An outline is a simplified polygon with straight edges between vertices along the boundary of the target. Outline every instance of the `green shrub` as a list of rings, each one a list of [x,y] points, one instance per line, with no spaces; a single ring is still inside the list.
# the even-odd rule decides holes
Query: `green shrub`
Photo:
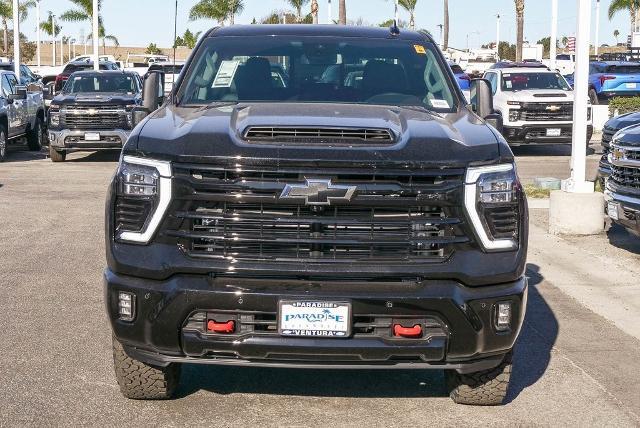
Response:
[[[616,109],[618,115],[638,111],[640,111],[640,95],[635,97],[616,97],[611,99],[609,103],[609,111],[612,116],[616,115]]]

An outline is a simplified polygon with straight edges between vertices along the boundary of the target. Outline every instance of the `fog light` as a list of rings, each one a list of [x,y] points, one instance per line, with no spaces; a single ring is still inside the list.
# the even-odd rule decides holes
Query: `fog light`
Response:
[[[133,321],[135,314],[135,295],[131,293],[123,292],[119,292],[118,297],[118,309],[119,319],[126,321]]]
[[[501,331],[509,330],[511,325],[511,302],[502,302],[497,304],[496,317],[496,330]]]

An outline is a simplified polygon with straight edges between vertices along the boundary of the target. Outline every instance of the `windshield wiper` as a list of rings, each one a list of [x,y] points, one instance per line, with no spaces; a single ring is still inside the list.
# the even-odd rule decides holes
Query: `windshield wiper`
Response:
[[[196,107],[198,107],[204,110],[208,110],[208,109],[224,107],[236,105],[240,102],[238,101],[215,101],[205,105],[201,105]],[[189,107],[187,104],[185,107]]]

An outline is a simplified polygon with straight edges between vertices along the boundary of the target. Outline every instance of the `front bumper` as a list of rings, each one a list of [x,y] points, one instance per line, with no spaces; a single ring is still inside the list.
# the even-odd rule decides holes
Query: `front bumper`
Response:
[[[570,144],[572,141],[572,124],[557,124],[550,123],[546,124],[526,124],[519,126],[514,126],[504,125],[503,135],[510,145],[543,144],[553,144],[566,143]],[[546,136],[546,129],[560,129],[561,135],[552,137]],[[593,134],[593,125],[587,125],[587,139],[590,140]]]
[[[66,129],[62,130],[56,130],[48,129],[50,145],[59,150],[71,151],[98,150],[120,150],[128,138],[131,131],[122,129],[100,130],[91,130],[89,129],[75,130]],[[85,134],[100,134],[100,141],[89,141],[85,140]]]
[[[171,362],[325,368],[421,368],[454,369],[465,373],[497,367],[504,355],[514,346],[524,320],[527,296],[527,281],[524,277],[512,283],[478,287],[467,287],[455,281],[437,280],[406,282],[311,281],[288,279],[258,279],[196,275],[175,275],[164,281],[151,280],[117,274],[108,269],[104,273],[105,300],[114,335],[130,356],[150,364],[165,366]],[[278,304],[281,299],[293,300],[348,301],[352,306],[353,334],[347,338],[299,338],[281,337],[276,330],[242,330],[234,334],[214,334],[206,332],[205,323],[211,313],[224,314],[236,319],[255,319],[260,314],[265,319],[277,319]],[[392,337],[390,329],[373,327],[385,320],[434,320],[421,339],[400,339]],[[132,293],[135,297],[135,317],[131,323],[118,319],[118,292]],[[512,306],[512,319],[509,331],[498,332],[494,327],[497,302],[510,302]],[[372,330],[357,330],[356,320],[369,319]],[[193,314],[204,314],[204,320]]]
[[[611,219],[613,223],[618,224],[624,227],[628,230],[640,236],[640,197],[636,197],[615,192],[608,189],[605,192],[605,209],[607,214],[611,218],[609,211],[609,202],[615,202],[618,206],[617,220]]]

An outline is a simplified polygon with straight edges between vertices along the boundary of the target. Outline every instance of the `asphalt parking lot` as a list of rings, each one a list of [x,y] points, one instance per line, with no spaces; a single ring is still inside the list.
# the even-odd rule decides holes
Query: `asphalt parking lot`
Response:
[[[570,280],[565,281],[545,265],[545,248],[532,247],[528,272],[531,279],[528,315],[516,351],[513,381],[505,407],[479,408],[455,405],[446,395],[441,371],[310,371],[185,366],[178,399],[167,402],[132,402],[121,397],[112,370],[110,330],[103,304],[101,273],[104,266],[103,210],[106,187],[116,165],[116,154],[73,154],[66,163],[53,164],[41,154],[12,149],[7,164],[0,164],[0,327],[0,426],[48,425],[127,425],[288,426],[311,425],[358,426],[496,425],[640,426],[640,342],[632,326],[628,329],[565,292]],[[568,149],[564,147],[517,149],[519,171],[525,181],[537,175],[568,177]],[[581,253],[607,240],[617,242],[615,254],[638,265],[640,249],[624,231],[614,230],[599,240],[563,242]],[[532,215],[533,234],[541,234],[544,221],[541,214]],[[599,154],[589,156],[589,169],[593,173]],[[541,236],[534,244],[547,245]]]

